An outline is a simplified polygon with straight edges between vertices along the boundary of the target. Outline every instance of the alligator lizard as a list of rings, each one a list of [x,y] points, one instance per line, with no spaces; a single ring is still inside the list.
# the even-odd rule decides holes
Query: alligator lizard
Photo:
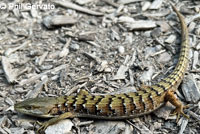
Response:
[[[186,24],[184,18],[176,8],[172,5],[173,10],[175,11],[180,21],[182,30],[181,34],[182,38],[181,48],[178,62],[173,72],[159,82],[151,86],[143,86],[136,92],[132,92],[120,94],[108,95],[91,95],[86,92],[80,93],[75,96],[47,97],[35,98],[26,100],[22,102],[15,104],[15,110],[18,112],[29,115],[41,117],[53,117],[48,121],[43,123],[39,129],[39,130],[43,130],[47,127],[65,118],[84,117],[88,118],[105,119],[123,119],[132,118],[148,114],[154,111],[160,107],[168,101],[173,104],[176,108],[174,112],[177,116],[177,120],[181,114],[187,117],[189,117],[182,112],[185,107],[175,96],[174,93],[178,87],[182,80],[188,64],[188,55],[189,51],[188,38],[188,32]]]

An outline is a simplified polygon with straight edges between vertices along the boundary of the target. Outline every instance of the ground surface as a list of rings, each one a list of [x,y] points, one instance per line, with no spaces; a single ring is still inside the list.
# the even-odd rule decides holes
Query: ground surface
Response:
[[[9,1],[9,3],[6,0],[0,4],[0,57],[1,61],[0,68],[0,133],[34,133],[34,129],[38,128],[38,125],[34,126],[34,122],[41,119],[20,115],[15,112],[13,107],[15,103],[30,98],[46,96],[57,96],[75,94],[81,89],[85,89],[92,93],[106,93],[127,91],[134,90],[143,83],[147,86],[157,82],[169,74],[174,68],[178,60],[180,37],[180,27],[176,16],[169,5],[169,1],[161,0],[147,1],[149,0],[121,0],[117,1],[107,0],[75,0],[70,3],[59,1],[46,1],[36,0],[31,4],[50,4],[52,9],[37,9],[19,9],[22,1],[18,0]],[[191,49],[189,58],[190,62],[187,75],[177,93],[178,98],[185,104],[190,104],[190,108],[184,112],[191,116],[189,119],[181,118],[177,125],[175,121],[175,116],[168,116],[173,109],[170,104],[151,114],[138,118],[132,119],[125,121],[109,121],[86,119],[81,119],[65,120],[68,125],[64,127],[61,132],[66,131],[69,133],[112,134],[121,133],[125,134],[138,133],[200,133],[200,105],[199,101],[200,75],[199,63],[200,37],[200,29],[199,24],[200,14],[200,2],[193,2],[189,0],[182,1],[174,0],[173,2],[177,8],[185,17],[189,28]],[[45,133],[54,133],[56,128],[51,129]],[[15,8],[9,8],[10,4],[15,5]]]

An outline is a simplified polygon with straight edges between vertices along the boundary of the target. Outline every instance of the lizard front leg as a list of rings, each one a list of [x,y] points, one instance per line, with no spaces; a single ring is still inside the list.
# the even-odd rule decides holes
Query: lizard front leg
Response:
[[[76,116],[74,114],[70,112],[65,112],[67,113],[64,113],[57,117],[55,117],[51,119],[50,120],[43,123],[41,123],[37,122],[42,126],[37,130],[37,133],[40,133],[42,131],[43,132],[47,127],[56,123],[64,119],[69,118],[73,118]]]

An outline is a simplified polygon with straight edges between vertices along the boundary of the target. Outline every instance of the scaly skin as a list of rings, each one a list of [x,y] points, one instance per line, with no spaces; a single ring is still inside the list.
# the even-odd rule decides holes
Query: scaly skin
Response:
[[[43,130],[50,125],[55,123],[65,118],[84,117],[90,118],[105,119],[123,119],[136,117],[150,113],[162,106],[165,102],[169,101],[176,107],[175,114],[178,114],[178,119],[181,113],[182,114],[187,117],[183,112],[184,107],[180,101],[174,96],[174,92],[177,88],[182,80],[188,64],[188,53],[189,49],[188,40],[188,30],[183,17],[176,8],[172,5],[173,10],[175,11],[181,23],[182,35],[181,51],[180,52],[179,60],[173,72],[167,77],[156,84],[151,86],[145,86],[141,87],[139,91],[120,94],[110,95],[93,95],[86,93],[88,92],[78,94],[77,96],[48,97],[29,99],[14,105],[17,112],[29,115],[43,117],[56,117],[46,122],[45,122],[39,130]]]

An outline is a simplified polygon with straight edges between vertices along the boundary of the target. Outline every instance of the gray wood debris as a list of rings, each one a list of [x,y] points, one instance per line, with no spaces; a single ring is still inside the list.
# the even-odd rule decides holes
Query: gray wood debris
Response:
[[[38,60],[36,60],[36,65],[37,63],[40,67],[41,66],[48,54],[48,52],[44,52],[43,55],[38,58]]]
[[[188,119],[185,119],[181,118],[182,120],[181,126],[179,131],[178,134],[183,134],[185,130],[188,123]]]
[[[157,9],[161,8],[163,1],[164,0],[154,0],[150,7],[150,9]]]
[[[95,131],[92,133],[105,134],[113,134],[125,132],[125,127],[126,127],[124,122],[114,121],[103,121],[103,123],[98,121],[97,120],[94,124],[95,126],[99,126],[94,129],[95,128],[90,128],[93,130]]]
[[[170,13],[170,10],[165,10],[163,11],[158,12],[151,14],[153,13],[143,13],[143,15],[149,18],[155,18],[155,19],[159,17],[164,17]]]
[[[185,97],[186,101],[194,103],[198,102],[200,99],[200,90],[196,83],[196,82],[193,76],[191,75],[189,75],[185,77],[183,81],[182,88],[183,93]]]
[[[135,21],[131,23],[125,23],[125,26],[130,30],[146,30],[151,29],[156,27],[156,23],[153,21],[149,21],[141,20],[139,21]]]
[[[6,55],[4,56],[8,56],[12,53],[23,48],[31,43],[31,41],[29,40],[25,42],[21,45],[17,47],[13,48],[9,48],[6,50],[4,54]]]
[[[59,57],[66,57],[68,55],[69,51],[69,49],[68,48],[71,42],[71,38],[69,38],[69,39],[65,45],[64,45],[62,50],[59,55]]]
[[[196,36],[197,34],[199,37],[200,33],[200,27],[197,27],[194,32]]]
[[[32,82],[36,82],[34,81],[37,80],[43,76],[47,74],[52,72],[56,72],[61,70],[65,68],[66,68],[67,65],[63,64],[64,65],[61,65],[57,67],[47,71],[40,74],[35,75],[31,77],[28,79],[24,79],[19,82],[20,85],[28,84]]]
[[[114,80],[119,79],[125,79],[126,76],[125,73],[129,68],[128,66],[122,65],[121,65],[117,72],[117,73],[113,78]]]
[[[134,23],[136,21],[134,19],[128,16],[121,16],[118,18],[118,22],[121,23]]]
[[[48,76],[44,75],[42,78],[42,81],[36,84],[34,90],[29,91],[26,95],[26,98],[36,98],[38,95],[42,90],[44,86],[48,81]]]
[[[194,31],[195,27],[196,27],[196,23],[192,22],[189,24],[188,31],[190,32]]]
[[[118,0],[118,3],[123,4],[128,4],[142,1],[146,1],[144,0]]]
[[[186,18],[186,20],[185,20],[187,24],[189,24],[193,21],[200,18],[200,14],[196,14],[196,15]]]
[[[65,15],[57,15],[53,16],[48,16],[44,17],[43,22],[44,25],[48,28],[54,28],[52,27],[56,26],[71,25],[77,23],[78,20],[75,18],[71,16]]]
[[[10,62],[10,59],[4,56],[2,56],[1,62],[3,69],[3,70],[5,74],[6,80],[7,78],[8,83],[16,83],[17,82],[18,70],[17,69],[13,69],[13,67]]]
[[[134,63],[135,59],[136,51],[134,51],[132,57],[131,58],[128,56],[126,56],[126,58],[124,62],[125,63],[121,65],[118,70],[117,73],[113,78],[113,80],[121,79],[125,79],[126,75],[125,73],[127,72],[130,66]]]
[[[79,11],[92,15],[101,16],[104,14],[102,13],[90,10],[86,8],[79,6],[68,1],[61,1],[55,0],[57,1],[53,1],[54,3],[60,6],[63,6],[64,7],[73,9]]]
[[[194,51],[193,58],[192,70],[193,69],[197,69],[197,65],[199,65],[199,51]]]
[[[93,0],[76,0],[74,1],[80,5],[84,5],[88,3],[95,1]]]

